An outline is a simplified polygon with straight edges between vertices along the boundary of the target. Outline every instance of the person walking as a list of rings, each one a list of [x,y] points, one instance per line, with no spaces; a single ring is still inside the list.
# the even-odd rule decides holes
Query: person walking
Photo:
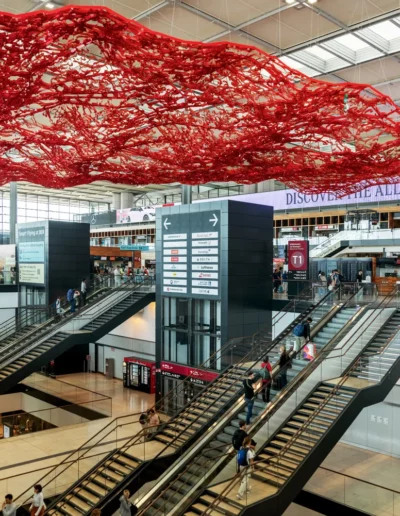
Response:
[[[296,326],[293,332],[295,336],[294,354],[293,358],[295,358],[297,354],[301,349],[310,339],[310,331],[311,333],[310,325],[312,322],[312,318],[308,317],[304,322]]]
[[[131,510],[132,504],[129,499],[130,495],[130,494],[129,490],[125,489],[123,492],[123,494],[120,498],[120,507],[119,511],[121,516],[131,516]]]
[[[34,493],[32,503],[30,507],[30,516],[40,516],[44,515],[46,508],[45,504],[44,503],[44,498],[42,490],[42,486],[40,484],[36,484],[35,486],[34,484]]]
[[[250,371],[247,378],[243,381],[244,391],[244,396],[245,406],[247,407],[246,426],[250,424],[253,412],[254,400],[255,394],[254,390],[255,386],[255,381],[254,383],[255,376],[254,372]]]
[[[56,309],[56,315],[58,320],[61,320],[64,315],[65,318],[64,310],[61,305],[61,297],[59,296],[56,301],[55,307]]]
[[[159,415],[157,414],[155,409],[153,408],[148,411],[148,440],[150,440],[155,432],[157,432],[160,421]]]
[[[319,277],[318,275],[319,281],[318,294],[319,298],[322,299],[326,293],[327,291],[327,278],[324,272],[320,272]]]
[[[247,436],[244,440],[241,448],[238,453],[238,464],[241,475],[241,481],[237,497],[240,500],[242,500],[245,492],[250,493],[252,488],[250,484],[251,474],[254,469],[254,463],[255,453],[251,446],[251,437]]]
[[[245,421],[241,420],[239,423],[239,427],[234,433],[232,437],[232,444],[234,449],[238,452],[241,448],[243,444],[244,439],[248,435],[246,431],[246,425]]]
[[[2,512],[3,516],[16,516],[16,511],[17,509],[15,503],[13,503],[13,497],[10,493],[5,496],[5,500],[2,505]]]
[[[113,271],[115,282],[115,286],[117,286],[117,287],[121,285],[121,273],[119,268],[117,267],[115,267],[114,272]]]
[[[281,285],[281,276],[278,270],[279,269],[275,269],[273,273],[273,292],[277,293],[280,285]]]
[[[70,313],[74,313],[75,311],[76,304],[74,295],[75,293],[75,288],[72,288],[68,290],[67,295],[67,300],[70,304]]]
[[[269,379],[263,379],[262,382],[262,396],[263,400],[266,404],[270,402],[270,397],[272,370],[272,366],[269,360],[269,358],[267,355],[261,365],[262,370],[263,369],[267,369],[269,372]]]
[[[364,275],[362,270],[358,270],[360,271],[358,272],[356,278],[356,282],[360,285],[362,283]]]
[[[83,278],[82,282],[81,283],[81,294],[82,306],[84,306],[86,305],[87,287],[86,278]]]
[[[290,362],[290,358],[285,346],[283,344],[280,348],[279,371],[279,387],[280,389],[284,388],[287,384],[287,369]]]

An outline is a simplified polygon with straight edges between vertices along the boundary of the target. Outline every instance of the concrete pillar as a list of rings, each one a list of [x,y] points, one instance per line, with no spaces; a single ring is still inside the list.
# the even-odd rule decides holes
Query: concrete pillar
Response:
[[[182,204],[192,204],[192,186],[190,185],[181,185],[182,199]]]
[[[121,195],[121,209],[124,209],[133,207],[133,193],[129,192],[122,192]]]
[[[10,244],[16,244],[16,235],[17,213],[17,182],[11,182],[10,185]]]
[[[116,210],[121,209],[121,194],[119,193],[113,193],[112,208],[112,209]]]

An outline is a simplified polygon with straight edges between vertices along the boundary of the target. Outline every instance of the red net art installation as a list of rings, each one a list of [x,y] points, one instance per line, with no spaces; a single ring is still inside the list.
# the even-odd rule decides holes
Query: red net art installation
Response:
[[[370,185],[400,181],[399,164],[400,111],[393,101],[368,85],[323,82],[309,78],[289,68],[278,59],[252,47],[229,43],[203,43],[182,41],[150,30],[103,7],[69,7],[49,12],[37,12],[16,16],[0,12],[0,183],[24,180],[48,187],[59,188],[103,180],[134,185],[177,182],[196,185],[213,181],[252,183],[273,178],[304,192],[333,192],[345,195]]]

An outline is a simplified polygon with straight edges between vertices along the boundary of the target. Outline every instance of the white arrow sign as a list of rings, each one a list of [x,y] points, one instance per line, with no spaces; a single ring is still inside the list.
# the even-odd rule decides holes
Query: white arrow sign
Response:
[[[213,213],[213,218],[209,219],[210,222],[213,222],[213,226],[214,226],[218,223],[218,219],[215,213]]]
[[[168,218],[166,218],[164,222],[164,226],[166,230],[168,230],[168,226],[172,224],[169,222],[168,223]]]

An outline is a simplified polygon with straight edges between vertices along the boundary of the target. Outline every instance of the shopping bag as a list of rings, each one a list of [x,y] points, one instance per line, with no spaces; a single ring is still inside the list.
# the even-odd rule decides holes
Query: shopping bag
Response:
[[[310,342],[303,347],[303,359],[310,361],[314,360],[316,356],[316,345]]]

